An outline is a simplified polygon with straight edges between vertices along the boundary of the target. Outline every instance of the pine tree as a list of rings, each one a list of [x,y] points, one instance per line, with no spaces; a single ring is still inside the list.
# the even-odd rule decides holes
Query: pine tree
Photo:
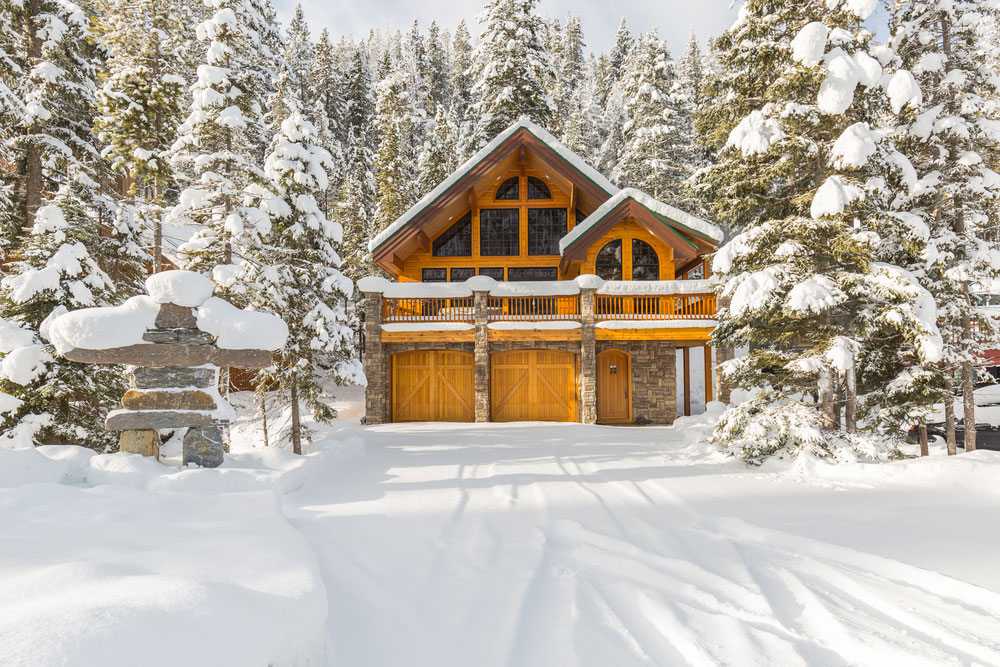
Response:
[[[928,260],[927,283],[942,309],[941,324],[944,334],[946,367],[960,369],[965,424],[975,423],[974,389],[978,380],[975,367],[989,340],[997,334],[992,318],[979,316],[969,295],[976,284],[988,285],[1000,268],[1000,255],[989,242],[990,228],[998,222],[997,202],[1000,197],[1000,179],[986,162],[1000,151],[1000,136],[983,120],[996,113],[1000,90],[997,68],[996,32],[999,10],[994,4],[977,0],[916,0],[895,5],[892,45],[902,67],[913,71],[923,99],[918,108],[897,107],[900,141],[904,143],[918,173],[928,175],[924,192],[912,202],[910,214],[918,216],[929,230],[929,236],[936,251]],[[947,410],[948,451],[953,454],[956,447],[953,411]],[[965,428],[965,451],[976,449],[976,430]],[[903,78],[889,82],[890,94],[911,84]]]
[[[728,179],[749,177],[768,186],[764,191],[785,200],[782,216],[771,215],[782,207],[758,207],[740,221],[742,231],[714,257],[713,269],[724,280],[720,295],[730,303],[720,310],[714,344],[730,347],[750,345],[750,354],[723,367],[738,386],[757,391],[753,398],[728,412],[716,427],[715,440],[753,463],[773,453],[809,450],[824,456],[884,455],[885,436],[869,440],[856,434],[855,396],[891,386],[895,404],[870,407],[867,429],[900,438],[899,423],[887,424],[883,419],[924,410],[935,395],[935,381],[917,380],[940,359],[941,341],[933,299],[908,268],[923,251],[923,239],[892,209],[898,197],[913,195],[912,167],[890,139],[873,132],[869,124],[888,109],[880,64],[868,54],[871,34],[862,29],[859,5],[812,1],[791,6],[751,0],[745,4],[738,24],[718,42],[720,49],[731,47],[740,55],[722,54],[722,61],[733,67],[746,53],[767,52],[766,71],[774,77],[752,110],[759,82],[741,69],[726,72],[733,107],[752,109],[730,129],[726,147],[743,155],[750,165]],[[842,433],[837,395],[842,388],[847,394],[846,434]],[[916,95],[911,91],[891,103],[913,103]]]
[[[579,17],[568,13],[566,25],[561,34],[556,68],[558,75],[554,83],[553,96],[556,106],[555,123],[553,128],[562,141],[566,139],[570,122],[576,108],[577,92],[583,81],[586,65],[583,53],[584,41]]]
[[[310,84],[312,68],[316,57],[316,50],[312,44],[308,25],[305,18],[301,3],[296,3],[293,16],[287,28],[283,58],[287,64],[295,96],[301,104],[302,111],[313,116],[313,97]],[[279,126],[283,119],[279,117],[274,120]]]
[[[611,172],[610,178],[623,186],[634,187],[662,200],[677,201],[683,188],[682,182],[690,175],[691,167],[685,161],[686,156],[683,151],[682,111],[674,93],[675,80],[674,65],[665,43],[659,39],[656,30],[642,36],[629,56],[622,86],[624,97],[624,110],[628,117],[622,129],[623,143],[620,161]]]
[[[171,221],[199,227],[198,231],[178,251],[184,268],[210,273],[227,294],[237,295],[245,289],[238,281],[242,270],[238,263],[247,256],[245,249],[259,241],[259,237],[269,231],[270,223],[264,211],[247,203],[260,193],[264,183],[264,175],[255,157],[257,144],[267,134],[259,97],[249,93],[259,78],[260,70],[255,49],[259,42],[263,18],[253,4],[236,0],[228,4],[221,3],[214,15],[198,26],[198,38],[208,42],[204,63],[198,66],[197,80],[193,86],[191,113],[180,128],[180,135],[171,150],[175,164],[189,167],[201,176],[187,185],[169,215]]]
[[[587,59],[584,71],[571,100],[570,113],[564,132],[563,142],[572,150],[591,164],[597,164],[599,160],[599,152],[603,141],[601,121],[602,117],[602,107],[599,103],[598,62],[592,55]]]
[[[672,92],[672,99],[676,107],[678,138],[672,149],[679,164],[683,166],[687,176],[676,205],[683,210],[702,215],[710,215],[707,207],[703,204],[692,179],[696,172],[710,165],[708,150],[699,144],[696,126],[696,114],[702,103],[701,87],[703,79],[702,54],[697,40],[692,29],[683,57],[677,62],[675,83]]]
[[[264,167],[270,191],[266,197],[266,204],[274,224],[256,253],[251,279],[254,307],[279,315],[289,326],[288,343],[275,357],[275,364],[258,375],[258,392],[265,392],[274,387],[289,396],[291,416],[289,434],[294,454],[302,454],[302,440],[310,437],[301,417],[300,403],[304,403],[317,421],[328,423],[337,415],[326,402],[330,397],[323,385],[324,379],[333,379],[339,386],[357,379],[357,364],[352,346],[353,337],[345,307],[354,287],[339,271],[341,260],[337,250],[342,234],[342,226],[325,218],[316,198],[327,191],[326,169],[332,166],[332,156],[317,144],[316,128],[297,111],[294,99],[287,99],[273,110],[294,109],[280,124]]]
[[[476,146],[485,144],[515,121],[524,116],[544,127],[548,125],[556,107],[545,89],[546,78],[558,76],[542,41],[544,22],[535,12],[536,0],[490,0],[478,20],[485,25],[481,40],[474,54],[475,83],[472,90],[479,98],[474,108],[478,119],[475,134]]]
[[[436,116],[439,109],[443,108],[447,109],[451,100],[451,92],[449,78],[449,66],[447,48],[447,42],[442,37],[441,31],[435,21],[429,25],[426,46],[426,71],[424,76],[428,90],[428,99],[426,107],[429,116]]]
[[[378,196],[373,230],[377,233],[386,227],[407,210],[417,199],[413,134],[416,130],[414,120],[413,102],[408,86],[406,70],[396,69],[388,74],[377,86],[376,123],[380,139],[378,150],[375,157],[375,177]]]
[[[473,62],[473,52],[470,35],[463,19],[456,29],[452,44],[451,95],[451,105],[449,113],[457,130],[455,142],[459,158],[464,160],[473,152],[472,148],[474,129],[478,121],[473,108],[474,101],[472,72]]]
[[[168,152],[177,135],[177,128],[182,119],[182,103],[186,86],[183,55],[179,41],[186,29],[183,14],[174,0],[107,0],[97,27],[103,44],[108,53],[104,83],[98,94],[98,115],[94,123],[100,140],[104,143],[103,155],[129,184],[128,193],[135,204],[140,223],[153,229],[153,271],[160,271],[162,264],[162,219],[167,189],[173,187],[173,175]]]
[[[615,43],[609,55],[609,63],[611,71],[612,82],[621,80],[624,75],[629,56],[635,44],[635,41],[630,32],[625,18],[623,16],[616,34]]]
[[[417,167],[418,179],[416,185],[416,195],[429,192],[448,177],[457,166],[455,158],[456,149],[454,143],[457,131],[445,112],[444,108],[439,108],[434,120],[435,128],[428,138],[419,157]]]
[[[341,95],[341,74],[338,67],[338,59],[328,32],[325,28],[321,33],[316,46],[310,74],[310,91],[318,144],[330,153],[333,159],[333,163],[328,170],[328,188],[318,197],[325,216],[331,216],[336,193],[339,189],[344,175],[345,148],[343,144],[344,130],[344,104]]]

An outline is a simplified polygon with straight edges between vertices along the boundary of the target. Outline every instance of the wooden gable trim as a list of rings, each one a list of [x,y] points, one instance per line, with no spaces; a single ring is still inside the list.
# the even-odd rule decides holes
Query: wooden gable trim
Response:
[[[372,252],[372,257],[376,264],[391,273],[398,273],[396,266],[397,259],[394,255],[403,245],[414,240],[426,225],[468,191],[471,205],[475,210],[475,185],[484,178],[487,173],[517,151],[521,153],[522,165],[526,159],[525,150],[530,149],[553,170],[590,198],[597,207],[613,194],[607,192],[543,141],[537,138],[529,129],[521,127],[492,152],[471,168],[450,187],[418,213],[400,230]]]
[[[626,199],[584,233],[563,253],[562,264],[566,266],[575,261],[581,261],[586,258],[588,248],[608,231],[631,216],[652,233],[675,250],[675,260],[694,260],[700,256],[700,247],[682,236],[660,217],[655,215],[644,206],[631,199]]]

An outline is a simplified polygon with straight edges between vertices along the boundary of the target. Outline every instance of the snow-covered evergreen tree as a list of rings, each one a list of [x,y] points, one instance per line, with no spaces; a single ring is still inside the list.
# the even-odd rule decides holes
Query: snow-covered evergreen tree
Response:
[[[447,45],[436,22],[432,22],[429,27],[426,43],[426,71],[424,76],[428,90],[428,97],[426,108],[429,116],[436,116],[440,108],[448,109],[451,99],[451,89],[449,79],[449,64]]]
[[[474,102],[472,70],[473,64],[473,50],[469,33],[463,19],[457,26],[452,44],[452,66],[450,79],[451,89],[451,103],[449,113],[457,130],[455,142],[459,158],[464,160],[473,152],[472,148],[474,129],[478,121],[473,106]]]
[[[329,216],[333,215],[333,205],[344,175],[345,148],[342,142],[343,134],[344,104],[341,95],[341,73],[338,66],[338,59],[333,45],[330,40],[328,31],[324,28],[316,45],[309,79],[310,85],[309,96],[312,101],[313,121],[317,131],[317,143],[330,153],[333,159],[333,164],[328,170],[328,188],[318,198],[325,215]]]
[[[293,16],[287,27],[283,57],[287,65],[295,96],[301,105],[302,111],[310,115],[314,114],[312,101],[313,97],[311,87],[311,75],[316,55],[316,50],[312,43],[309,30],[302,7],[301,3],[297,3],[294,10]],[[283,118],[277,118],[273,120],[280,126]]]
[[[417,200],[416,181],[416,157],[413,137],[416,130],[414,107],[408,84],[408,72],[402,69],[393,69],[377,86],[376,123],[380,140],[374,163],[377,194],[374,229],[376,233],[385,228],[410,207]]]
[[[997,333],[993,319],[979,316],[969,294],[990,284],[1000,270],[1000,256],[988,240],[991,228],[998,222],[997,203],[1000,198],[1000,177],[989,165],[990,157],[1000,153],[1000,134],[995,125],[1000,107],[1000,82],[995,28],[999,9],[994,3],[977,0],[913,0],[895,5],[892,45],[902,67],[911,70],[916,78],[898,75],[888,82],[888,94],[905,96],[908,90],[918,85],[923,97],[919,106],[893,104],[898,116],[897,133],[922,180],[922,193],[910,203],[910,213],[926,225],[936,253],[927,258],[926,282],[941,308],[941,325],[944,335],[946,368],[960,370],[965,423],[976,423],[973,390],[979,379],[975,371],[980,355]],[[954,414],[947,411],[949,451],[955,450]],[[964,448],[968,451],[976,447],[976,429],[965,429]]]
[[[582,29],[579,17],[568,13],[566,26],[562,31],[558,46],[558,55],[555,63],[558,76],[554,81],[553,96],[556,106],[556,110],[552,129],[564,142],[568,134],[568,127],[574,114],[578,90],[582,84],[585,75],[584,42]]]
[[[271,229],[267,215],[251,202],[262,193],[265,179],[256,157],[256,145],[265,134],[263,114],[258,97],[249,93],[259,77],[256,47],[263,42],[258,28],[264,20],[255,4],[243,0],[215,0],[215,14],[201,23],[197,30],[198,38],[207,43],[204,63],[197,67],[197,80],[193,86],[191,112],[180,128],[180,135],[172,148],[174,164],[188,167],[197,176],[180,194],[178,202],[168,215],[172,221],[198,227],[191,240],[181,246],[179,253],[184,268],[210,273],[222,289],[237,295],[245,289],[238,282],[242,269],[238,266],[246,248],[254,245]]]
[[[767,51],[766,71],[774,76],[752,110],[759,81],[742,69],[742,56],[721,59],[730,67],[725,80],[735,106],[751,110],[730,128],[726,146],[741,153],[750,164],[729,179],[746,175],[785,202],[758,207],[738,220],[743,230],[714,257],[713,269],[723,279],[721,294],[730,303],[720,310],[714,341],[726,347],[750,346],[750,354],[725,365],[725,372],[738,386],[756,391],[754,398],[728,411],[716,428],[715,440],[754,463],[771,454],[806,449],[822,455],[842,456],[847,451],[878,457],[883,439],[864,439],[855,435],[854,397],[866,388],[883,391],[887,384],[898,383],[897,399],[906,400],[921,381],[913,369],[930,369],[942,357],[934,300],[907,267],[923,250],[924,238],[892,209],[897,198],[914,194],[913,167],[889,139],[873,132],[869,123],[884,107],[919,103],[918,89],[887,98],[881,87],[883,67],[869,52],[881,53],[862,24],[875,4],[810,2],[779,6],[762,0],[747,0],[735,27],[718,42],[741,53]],[[899,437],[901,424],[888,424],[874,417],[866,427]],[[842,435],[837,396],[842,387],[848,396],[846,433]],[[883,407],[870,415],[897,418],[900,411]],[[903,340],[911,359],[897,355]],[[900,257],[900,245],[910,253],[910,259]],[[932,389],[920,393],[930,399]]]
[[[182,105],[185,92],[185,67],[181,45],[187,29],[184,13],[176,0],[106,0],[100,19],[97,24],[102,44],[108,53],[102,86],[98,94],[98,114],[95,124],[99,139],[104,143],[103,155],[129,184],[128,190],[141,224],[152,230],[153,270],[160,271],[162,264],[162,221],[167,189],[173,185],[173,175],[168,153],[177,136],[177,128],[182,119]]]
[[[490,0],[478,18],[485,28],[474,54],[474,93],[478,98],[474,109],[478,117],[475,135],[476,148],[486,143],[523,115],[544,127],[548,125],[556,106],[545,88],[546,78],[559,76],[543,43],[544,20],[534,12],[538,0]]]
[[[300,403],[304,403],[317,421],[329,422],[336,414],[328,405],[329,396],[322,381],[329,378],[340,385],[357,381],[358,365],[353,347],[353,335],[345,308],[354,286],[339,271],[341,260],[337,249],[342,239],[342,226],[325,218],[317,200],[328,188],[326,169],[333,166],[330,154],[317,143],[317,131],[295,108],[295,100],[287,100],[278,108],[294,110],[280,124],[264,167],[270,191],[262,205],[267,208],[274,224],[255,254],[254,268],[251,272],[252,302],[257,309],[277,314],[287,323],[289,330],[288,342],[275,358],[275,364],[258,375],[258,391],[266,392],[275,386],[279,392],[287,392],[290,400],[290,424],[288,435],[295,453],[302,453],[302,440],[310,437],[301,417]]]
[[[686,156],[680,104],[674,92],[675,84],[674,65],[666,45],[654,29],[641,37],[630,54],[622,83],[624,98],[624,110],[628,117],[622,128],[623,142],[620,159],[610,174],[611,179],[624,187],[634,187],[665,201],[677,201],[683,188],[683,182],[692,172],[685,160]]]
[[[454,141],[457,134],[457,130],[445,112],[444,107],[440,107],[434,119],[435,129],[430,133],[419,158],[417,168],[418,176],[416,191],[417,196],[429,192],[451,174],[456,166],[456,149]]]

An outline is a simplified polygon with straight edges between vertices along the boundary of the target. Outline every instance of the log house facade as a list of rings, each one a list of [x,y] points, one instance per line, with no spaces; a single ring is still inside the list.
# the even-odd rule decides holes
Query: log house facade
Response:
[[[706,280],[686,280],[693,271],[708,275],[707,255],[716,249],[723,236],[717,227],[632,189],[620,190],[538,126],[525,119],[513,124],[376,238],[369,246],[374,261],[393,279],[367,278],[357,283],[365,296],[367,424],[407,421],[574,421],[616,424],[671,423],[677,415],[677,349],[681,350],[685,413],[690,414],[692,356],[703,355],[706,372],[706,400],[725,399],[724,392],[714,393],[712,351],[708,344],[715,322],[715,297]]]

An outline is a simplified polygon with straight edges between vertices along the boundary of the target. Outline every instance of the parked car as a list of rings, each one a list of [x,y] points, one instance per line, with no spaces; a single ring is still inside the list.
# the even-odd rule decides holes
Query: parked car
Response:
[[[1000,426],[988,423],[976,423],[976,445],[977,449],[1000,451]],[[936,437],[946,440],[945,422],[927,423],[928,439],[932,441]],[[964,449],[965,426],[960,419],[956,424],[956,441],[958,449]],[[907,441],[912,444],[917,444],[919,440],[918,426],[912,426],[907,435]]]

